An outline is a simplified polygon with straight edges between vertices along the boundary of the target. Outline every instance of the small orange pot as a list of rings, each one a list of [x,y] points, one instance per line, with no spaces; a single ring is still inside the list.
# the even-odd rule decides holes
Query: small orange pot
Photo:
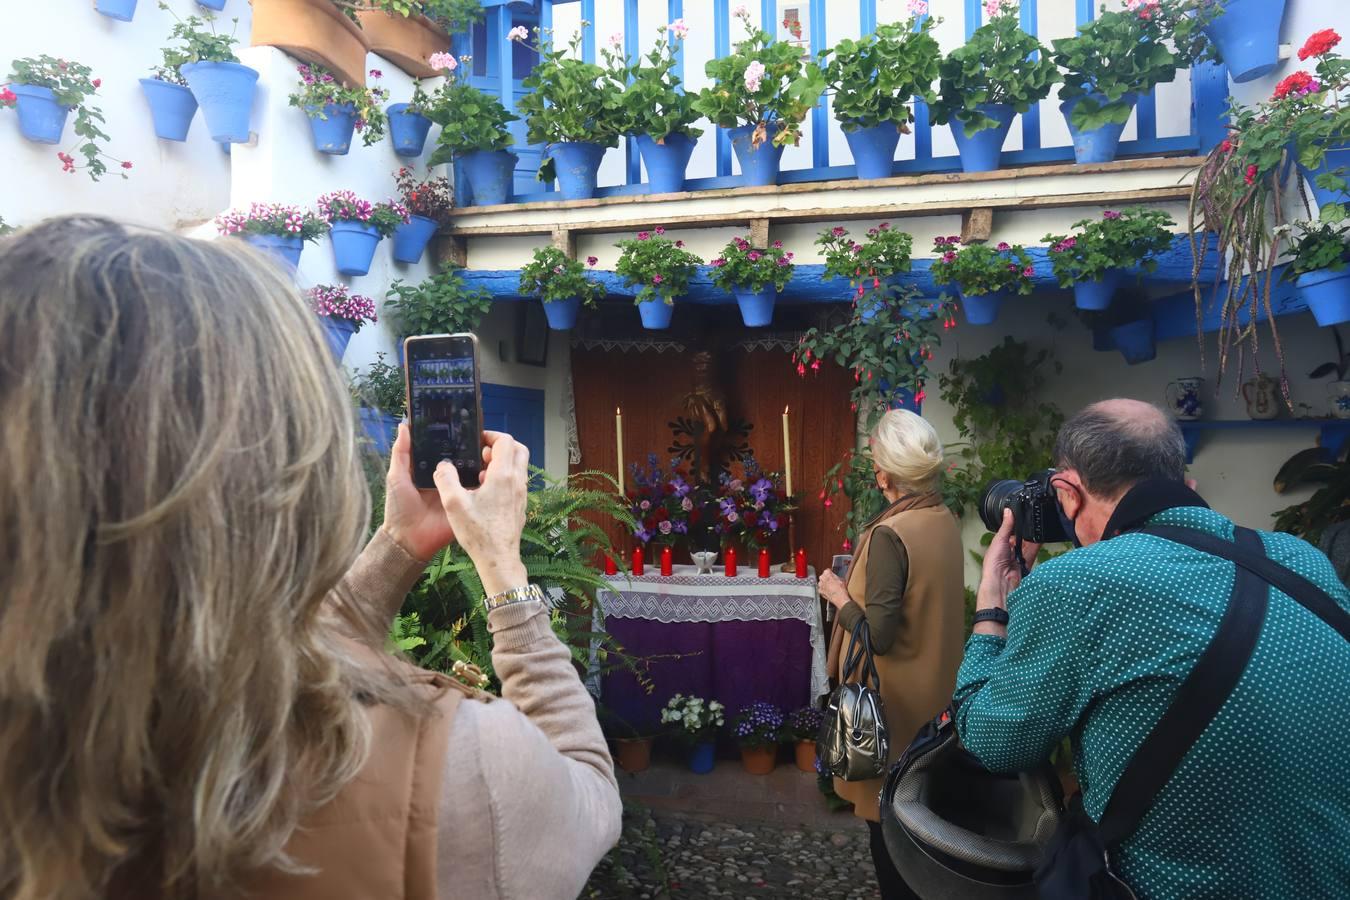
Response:
[[[338,79],[351,86],[364,87],[366,83],[366,56],[371,47],[366,35],[329,0],[251,0],[253,8],[251,42],[252,46],[271,46],[276,47],[308,63],[324,66],[333,71]]]
[[[815,773],[816,745],[814,741],[803,740],[796,743],[795,748],[795,755],[796,765],[801,771]]]
[[[632,773],[642,772],[650,767],[653,738],[639,738],[637,739],[616,739],[616,763],[623,770]]]
[[[766,747],[741,747],[741,752],[743,768],[750,774],[761,775],[769,774],[776,767],[777,745]]]
[[[373,52],[389,60],[408,75],[418,78],[429,78],[443,74],[429,65],[428,60],[433,54],[450,51],[451,41],[449,34],[423,15],[402,16],[378,10],[357,11],[357,16]]]

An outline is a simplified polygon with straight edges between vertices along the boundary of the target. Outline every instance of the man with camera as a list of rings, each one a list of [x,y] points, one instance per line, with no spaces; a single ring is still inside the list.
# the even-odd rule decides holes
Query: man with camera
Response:
[[[980,512],[996,535],[985,557],[974,629],[956,682],[956,726],[964,746],[992,771],[1033,769],[1069,738],[1083,798],[1066,819],[1039,877],[1054,878],[1073,850],[1060,839],[1071,822],[1087,831],[1100,869],[1104,861],[1138,898],[1350,898],[1350,768],[1343,764],[1350,739],[1350,616],[1350,596],[1321,552],[1294,536],[1241,529],[1209,507],[1185,480],[1185,446],[1177,425],[1154,407],[1134,401],[1112,400],[1090,406],[1065,423],[1056,440],[1056,469],[1026,481],[990,485]],[[1040,542],[1070,540],[1079,548],[1032,568]],[[1042,896],[1129,896],[1123,893],[1046,893]]]

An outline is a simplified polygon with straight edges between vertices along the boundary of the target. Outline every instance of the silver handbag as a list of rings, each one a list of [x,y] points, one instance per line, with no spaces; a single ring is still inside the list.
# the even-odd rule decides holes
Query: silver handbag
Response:
[[[875,666],[867,621],[862,617],[853,629],[845,659],[843,682],[830,695],[827,701],[817,742],[817,753],[824,771],[846,781],[863,781],[881,777],[886,770],[890,744],[880,692],[879,676]],[[848,682],[861,665],[861,679],[855,683]]]

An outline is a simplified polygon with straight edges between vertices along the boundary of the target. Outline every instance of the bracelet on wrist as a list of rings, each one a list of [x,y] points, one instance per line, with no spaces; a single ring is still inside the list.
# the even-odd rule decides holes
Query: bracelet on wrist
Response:
[[[1010,620],[1006,609],[996,608],[989,608],[975,612],[973,617],[972,624],[976,624],[987,621],[1006,626]]]
[[[508,605],[535,600],[543,602],[545,598],[543,591],[536,585],[531,584],[513,588],[484,597],[485,606],[489,612]]]

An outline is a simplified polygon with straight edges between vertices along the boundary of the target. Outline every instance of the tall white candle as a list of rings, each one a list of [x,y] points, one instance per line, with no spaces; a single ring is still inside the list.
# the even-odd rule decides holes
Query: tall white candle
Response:
[[[617,478],[620,496],[626,494],[625,482],[624,459],[623,422],[621,408],[616,408],[616,412]]]
[[[785,406],[782,418],[782,425],[784,456],[784,466],[785,488],[788,496],[793,495],[792,471],[790,435],[789,407]]]

